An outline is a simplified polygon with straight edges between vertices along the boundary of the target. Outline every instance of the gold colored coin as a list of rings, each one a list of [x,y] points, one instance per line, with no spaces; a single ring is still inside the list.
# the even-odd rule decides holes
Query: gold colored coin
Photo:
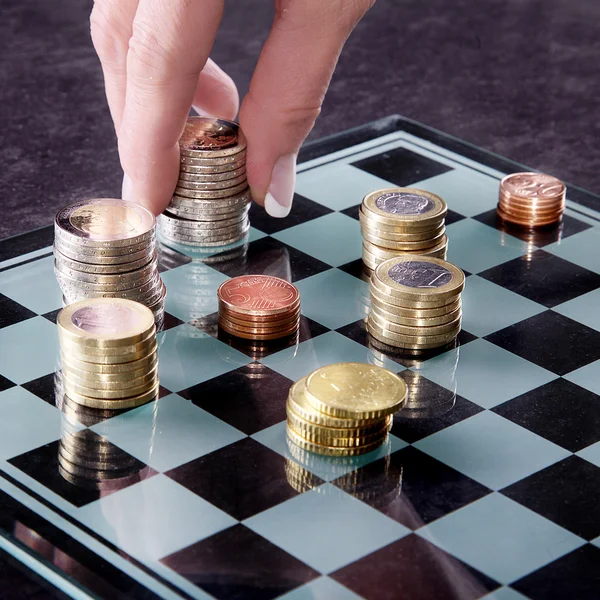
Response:
[[[445,233],[441,233],[437,237],[425,242],[403,242],[391,240],[363,228],[362,232],[363,240],[383,247],[390,250],[393,250],[399,253],[402,252],[408,253],[412,252],[417,253],[418,251],[427,249],[438,245],[445,238]]]
[[[387,440],[387,435],[376,441],[367,445],[352,447],[336,447],[314,443],[307,440],[287,426],[286,432],[289,439],[301,449],[310,452],[326,456],[347,457],[355,456],[365,454],[378,448]]]
[[[59,334],[62,338],[80,346],[89,346],[93,348],[106,348],[130,346],[147,338],[154,331],[154,318],[152,312],[145,306],[134,301],[117,298],[94,298],[72,304],[62,309],[57,318]]]
[[[116,357],[125,356],[141,352],[149,353],[156,340],[155,330],[153,329],[147,337],[138,342],[129,345],[105,347],[96,347],[89,345],[82,345],[69,339],[65,339],[59,329],[59,338],[61,350],[66,354],[73,354],[82,357],[90,357],[90,362],[96,361],[96,357]],[[119,362],[126,362],[123,359]]]
[[[349,362],[329,365],[316,370],[309,375],[306,381],[305,393],[307,401],[316,409],[335,417],[348,418],[378,419],[397,411],[405,400],[407,391],[405,382],[397,375],[386,369],[362,363]]]
[[[406,298],[399,298],[394,294],[390,294],[380,291],[374,284],[374,276],[372,276],[370,288],[370,292],[371,296],[384,303],[412,310],[416,309],[420,310],[441,308],[453,303],[460,299],[460,293],[450,297],[428,301],[410,300]]]
[[[146,393],[156,385],[158,381],[156,376],[149,381],[135,387],[126,388],[122,387],[114,389],[104,389],[104,387],[93,388],[88,386],[81,385],[68,378],[63,378],[64,392],[73,398],[73,392],[90,398],[111,399],[117,400],[140,395]]]
[[[84,374],[100,374],[108,376],[112,376],[135,372],[141,372],[152,369],[158,362],[158,353],[155,351],[142,358],[128,362],[113,364],[104,364],[82,361],[71,355],[62,355],[61,360],[62,364],[79,373],[85,378]]]
[[[306,440],[318,444],[335,447],[346,448],[358,447],[370,444],[386,438],[388,434],[387,427],[381,429],[373,434],[354,438],[350,437],[336,437],[332,430],[324,428],[319,431],[314,429],[310,430],[297,428],[293,421],[288,418],[287,424],[287,428],[292,430]]]
[[[461,317],[460,310],[457,317],[450,322],[437,325],[425,326],[414,326],[399,324],[393,321],[386,320],[377,310],[372,310],[369,316],[381,329],[400,334],[411,336],[433,336],[445,334],[459,328],[461,324]]]
[[[414,231],[396,227],[397,226],[383,224],[369,219],[362,211],[359,211],[359,220],[362,227],[364,227],[372,233],[386,236],[393,235],[392,239],[397,239],[401,241],[413,242],[426,240],[437,236],[445,231],[445,225],[444,220],[430,228],[426,229],[419,229]]]
[[[374,420],[370,418],[340,418],[331,416],[316,409],[306,400],[306,381],[307,377],[303,377],[293,384],[289,393],[287,403],[288,410],[290,410],[306,421],[313,424],[325,427],[353,429],[359,429],[370,426]]]
[[[440,307],[419,309],[398,306],[382,301],[377,297],[371,294],[370,302],[371,306],[387,318],[389,316],[389,320],[395,320],[390,317],[395,317],[396,322],[403,324],[405,320],[407,324],[413,324],[412,321],[416,324],[421,321],[426,322],[439,318],[447,318],[450,314],[454,313],[463,306],[460,297],[446,305]]]
[[[95,398],[86,396],[75,392],[66,392],[73,402],[92,408],[116,410],[138,407],[151,401],[158,396],[159,385],[157,381],[155,386],[148,391],[138,395],[126,398],[118,399]]]
[[[70,383],[78,386],[101,390],[107,390],[122,391],[124,395],[128,389],[143,386],[151,382],[155,382],[157,375],[157,366],[152,371],[148,371],[137,377],[123,378],[122,374],[119,375],[120,379],[114,380],[107,380],[94,375],[90,378],[81,378],[74,372],[63,366],[63,378]]]
[[[436,300],[447,299],[460,293],[464,289],[465,279],[464,273],[457,267],[445,261],[431,257],[417,256],[406,254],[383,262],[377,267],[371,280],[372,285],[385,294],[389,294],[409,300],[430,302]]]
[[[370,315],[367,322],[367,328],[369,333],[381,341],[395,347],[414,349],[428,349],[446,345],[456,338],[460,331],[460,327],[447,333],[434,336],[409,336],[393,332],[386,328],[382,328],[379,323],[374,321]]]

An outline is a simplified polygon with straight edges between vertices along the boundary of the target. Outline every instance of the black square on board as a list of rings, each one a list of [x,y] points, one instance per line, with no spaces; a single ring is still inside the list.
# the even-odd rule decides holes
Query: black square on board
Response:
[[[180,466],[166,473],[169,477],[238,520],[243,520],[283,502],[297,495],[296,491],[291,487],[286,478],[284,457],[278,454],[251,438],[246,438]]]
[[[21,385],[21,386],[52,406],[56,406],[55,379],[55,373],[51,373]]]
[[[559,378],[493,408],[493,411],[527,429],[553,442],[574,453],[600,441],[600,396],[562,378]]]
[[[356,277],[364,282],[369,283],[372,271],[366,267],[361,259],[356,259],[337,268],[347,273]]]
[[[15,384],[11,381],[5,377],[0,374],[0,392],[8,389],[15,386],[17,384]]]
[[[482,411],[483,408],[459,396],[453,391],[447,389],[410,370],[398,373],[406,382],[409,387],[409,393],[406,405],[394,415],[392,433],[411,444],[430,435],[466,419]]]
[[[501,493],[581,537],[587,540],[592,540],[600,535],[600,512],[598,508],[598,499],[600,495],[600,468],[576,455],[571,456],[503,489]]]
[[[314,219],[333,212],[333,210],[296,193],[293,198],[291,213],[286,218],[274,218],[267,214],[264,208],[253,201],[251,205],[249,215],[252,226],[261,231],[268,234],[276,233],[294,226],[302,224]]]
[[[600,275],[592,272],[580,266],[553,255],[543,250],[537,250],[529,256],[523,256],[507,262],[478,274],[480,276],[507,289],[549,308],[553,307],[592,291],[600,287]]]
[[[553,311],[545,311],[485,337],[485,339],[560,376],[600,359],[600,332]]]
[[[161,242],[157,243],[158,261],[158,269],[160,273],[165,272],[192,262],[192,258],[168,246]]]
[[[322,261],[269,236],[268,236],[250,243],[246,252],[243,256],[227,261],[211,263],[211,267],[230,277],[253,274],[273,275],[289,281],[295,282],[333,268]]]
[[[49,321],[55,324],[57,323],[57,319],[58,315],[62,309],[61,310],[60,308],[53,311],[51,311],[42,315],[45,318]]]
[[[196,405],[245,433],[251,435],[286,419],[286,403],[288,392],[293,382],[263,364],[255,362],[249,365],[242,367],[179,392],[181,396],[192,401]]]
[[[565,599],[582,600],[597,600],[600,592],[600,548],[587,544],[556,560],[510,585],[531,600],[561,600]]]
[[[61,475],[59,471],[59,450],[62,440],[58,440],[32,450],[7,461],[50,490],[75,506],[80,507],[88,504],[100,498],[116,491],[127,487],[156,474],[154,470],[96,434],[90,430],[84,430],[86,434],[86,442],[90,444],[95,440],[103,440],[102,450],[106,453],[111,452],[113,463],[122,465],[123,477],[114,478],[109,482],[104,481],[104,487],[102,491],[97,489],[97,480],[86,476],[87,469],[71,482]],[[81,460],[92,460],[95,458],[89,452],[84,455],[81,450]]]
[[[362,204],[359,204],[352,206],[341,211],[340,212],[345,215],[355,219],[359,221],[359,212],[361,205]]]
[[[556,242],[586,230],[592,226],[567,215],[563,215],[563,219],[560,223],[545,227],[533,229],[529,229],[513,225],[500,219],[495,208],[472,218],[487,225],[540,248]]]
[[[231,335],[218,328],[218,313],[213,313],[199,320],[191,321],[190,324],[248,356],[255,361],[263,359],[273,354],[294,346],[302,342],[316,337],[331,330],[330,329],[305,316],[301,316],[297,334],[276,340],[266,341],[256,341],[239,338]]]
[[[343,476],[332,483],[410,529],[415,530],[471,503],[490,493],[488,488],[413,447],[409,446],[365,466],[347,476]]]
[[[160,562],[219,600],[272,600],[318,577],[319,573],[243,525],[238,524],[163,558]]]
[[[491,591],[498,588],[499,584],[482,573],[460,561],[436,546],[414,534],[411,534],[331,574],[329,576],[367,600],[396,600],[400,599],[421,600],[476,600],[486,595]]]
[[[397,187],[408,187],[418,182],[453,170],[452,168],[405,148],[398,148],[350,164],[381,179],[388,181]]]
[[[446,226],[447,226],[465,219],[466,217],[450,209],[448,209],[447,214],[445,218],[445,222]]]
[[[36,316],[36,313],[26,308],[17,302],[1,294],[0,295],[0,329],[17,323]]]

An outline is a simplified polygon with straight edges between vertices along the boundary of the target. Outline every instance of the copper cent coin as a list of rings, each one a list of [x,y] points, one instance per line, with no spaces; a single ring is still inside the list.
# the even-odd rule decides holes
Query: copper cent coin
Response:
[[[299,304],[300,298],[297,288],[292,284],[278,277],[262,275],[246,275],[231,279],[221,284],[217,291],[219,300],[228,309],[233,312],[250,315],[258,315],[279,314],[288,312]]]
[[[518,173],[506,176],[501,182],[501,189],[513,195],[521,198],[542,199],[547,198],[547,199],[560,197],[564,194],[566,189],[564,183],[554,177],[540,173],[532,173]]]

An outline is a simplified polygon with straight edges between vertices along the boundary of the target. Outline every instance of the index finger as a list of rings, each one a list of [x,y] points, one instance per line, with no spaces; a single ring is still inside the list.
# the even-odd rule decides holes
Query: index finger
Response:
[[[210,53],[223,10],[223,0],[140,0],[133,24],[127,59],[127,83],[125,103],[119,136],[119,150],[123,169],[130,182],[129,199],[144,205],[156,213],[161,212],[168,203],[177,180],[179,165],[179,153],[178,142],[194,97],[199,75]]]

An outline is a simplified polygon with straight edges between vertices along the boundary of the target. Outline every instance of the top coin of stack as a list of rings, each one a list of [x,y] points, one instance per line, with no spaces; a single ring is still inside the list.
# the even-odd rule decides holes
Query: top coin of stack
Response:
[[[300,448],[319,454],[334,456],[352,456],[372,451],[385,442],[392,424],[392,414],[402,407],[407,394],[407,386],[401,378],[387,369],[362,363],[339,363],[319,368],[292,386],[287,401],[287,437]]]
[[[116,199],[101,198],[84,201],[67,206],[58,212],[55,219],[54,263],[56,276],[67,304],[94,297],[118,297],[138,301],[151,308],[158,322],[162,319],[166,290],[158,273],[155,237],[155,218],[148,210],[138,204]]]
[[[565,206],[566,187],[563,182],[551,176],[539,173],[516,173],[504,177],[500,184],[499,200],[497,210],[499,217],[512,224],[528,227],[539,227],[553,224],[561,220]]]
[[[300,296],[296,287],[288,281],[277,277],[264,275],[246,275],[233,278],[221,284],[217,291],[219,306],[219,328],[234,336],[254,340],[273,340],[293,335],[298,330],[300,319]]]
[[[243,239],[249,229],[248,212],[251,198],[246,178],[246,143],[245,138],[237,123],[221,119],[205,117],[189,117],[179,142],[181,160],[179,180],[172,199],[167,209],[159,218],[160,231],[165,240],[188,245],[211,247],[231,244]]]
[[[91,408],[118,410],[139,406],[155,398],[158,392],[158,361],[155,323],[152,312],[141,304],[129,300],[114,298],[95,298],[72,304],[61,310],[57,318],[62,368],[62,390],[65,397],[62,402],[79,404]]]
[[[368,332],[376,339],[387,345],[412,351],[421,351],[447,345],[454,340],[460,331],[461,325],[462,308],[460,295],[465,285],[464,273],[457,267],[441,259],[405,254],[393,259],[382,262],[373,273],[370,284],[371,308],[367,323]]]
[[[373,270],[383,261],[403,253],[412,253],[427,256],[445,258],[448,242],[445,232],[445,217],[447,213],[447,206],[444,200],[438,196],[425,191],[409,188],[389,188],[375,191],[364,197],[359,214],[363,238],[363,262],[367,268]]]

